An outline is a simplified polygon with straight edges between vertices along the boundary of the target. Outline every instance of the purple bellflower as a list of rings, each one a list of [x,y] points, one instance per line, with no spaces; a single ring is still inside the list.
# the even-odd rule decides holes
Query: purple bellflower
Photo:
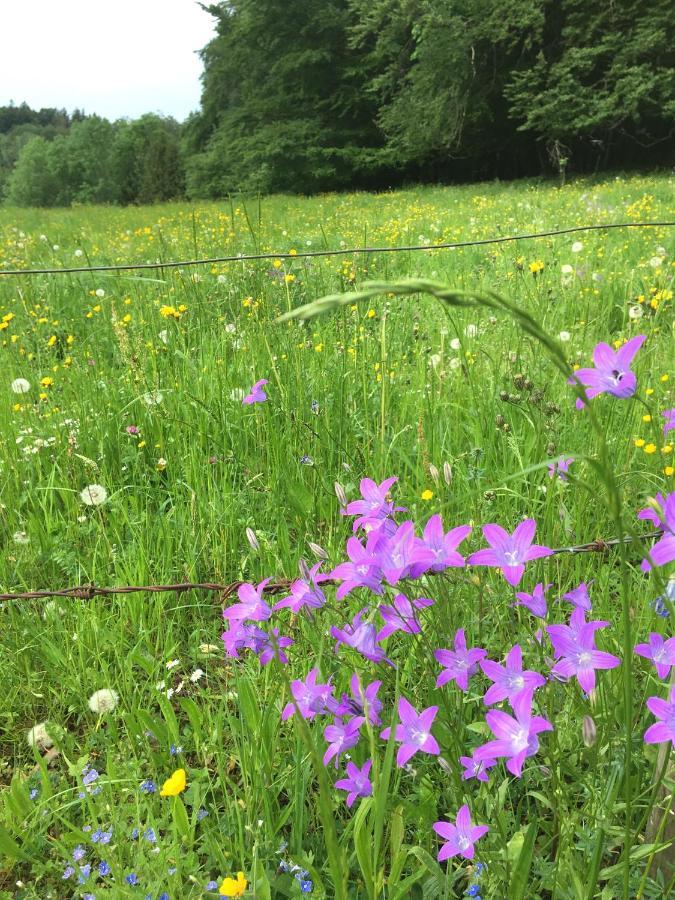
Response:
[[[250,393],[243,398],[242,403],[246,405],[267,401],[267,396],[263,388],[263,386],[269,383],[267,379],[259,379],[252,387]]]
[[[273,608],[274,612],[283,608],[290,608],[296,615],[304,607],[315,609],[322,607],[326,601],[325,595],[318,585],[330,577],[318,571],[323,563],[319,562],[310,569],[308,579],[298,579],[291,584],[291,594],[276,603]]]
[[[272,611],[263,598],[264,589],[271,579],[265,579],[256,587],[248,583],[242,584],[238,589],[237,594],[240,602],[228,607],[223,613],[224,618],[233,621],[263,621],[270,618]]]
[[[663,500],[661,505],[663,516],[657,520],[664,531],[663,535],[653,546],[650,551],[651,562],[645,559],[641,564],[641,570],[650,571],[652,567],[652,563],[657,566],[662,566],[675,560],[675,492],[670,492]],[[647,519],[648,515],[641,515],[647,511],[643,510],[638,516]],[[654,517],[658,515],[654,512]]]
[[[590,611],[592,607],[588,591],[588,587],[586,583],[582,582],[574,589],[563,595],[563,599],[568,600],[574,606],[582,609],[586,611]]]
[[[652,632],[649,636],[649,642],[637,644],[634,649],[635,653],[640,656],[651,660],[656,668],[657,676],[662,679],[666,677],[675,663],[675,636],[665,640],[661,634]]]
[[[336,652],[338,647],[342,643],[355,649],[367,659],[373,662],[385,662],[393,666],[392,662],[386,657],[384,650],[376,645],[377,639],[377,630],[375,624],[361,621],[368,608],[364,608],[355,615],[351,624],[346,624],[341,629],[331,625],[331,634],[336,640]]]
[[[461,567],[465,566],[465,560],[457,550],[460,543],[468,537],[472,530],[471,526],[458,526],[445,533],[443,527],[441,516],[437,513],[429,519],[424,529],[423,538],[423,545],[434,554],[433,560],[430,565],[419,562],[412,565],[411,576],[417,578],[426,571],[441,572],[450,567]]]
[[[454,645],[454,651],[443,649],[435,650],[434,655],[436,661],[440,663],[443,669],[436,681],[436,686],[440,687],[450,681],[454,680],[462,691],[467,691],[469,678],[478,671],[478,662],[487,655],[487,651],[480,648],[467,649],[464,629],[458,629],[455,636]]]
[[[372,795],[373,789],[369,776],[372,765],[372,760],[368,759],[360,769],[351,761],[347,763],[346,768],[347,778],[337,780],[334,786],[338,789],[348,791],[346,802],[348,807],[351,808],[355,800],[359,797],[366,797]]]
[[[548,547],[532,544],[536,529],[536,520],[528,519],[519,524],[511,535],[496,523],[483,526],[482,531],[491,548],[477,551],[468,558],[468,564],[500,567],[507,582],[513,586],[518,585],[524,573],[526,562],[551,555],[553,551]]]
[[[314,667],[308,674],[305,680],[294,680],[291,684],[291,691],[296,702],[301,715],[304,719],[309,720],[318,715],[324,715],[329,713],[328,702],[335,688],[329,683],[317,683],[318,669]],[[294,703],[290,702],[283,709],[281,719],[285,720],[291,717],[295,711]]]
[[[395,728],[395,740],[401,744],[397,754],[397,763],[398,767],[404,767],[417,752],[422,752],[437,756],[440,752],[440,748],[436,740],[431,734],[431,726],[438,711],[438,706],[429,707],[418,714],[414,707],[401,695],[398,702],[398,711],[399,723]],[[381,732],[381,739],[388,740],[392,729],[388,727]]]
[[[331,759],[335,758],[335,768],[337,769],[340,754],[346,750],[356,746],[359,740],[361,727],[365,721],[365,717],[357,716],[352,718],[345,723],[339,719],[324,729],[324,737],[329,745],[323,757],[323,763],[326,767]]]
[[[546,679],[540,674],[534,671],[522,669],[522,651],[520,645],[516,644],[510,650],[503,666],[488,659],[481,660],[480,665],[485,675],[494,683],[486,692],[483,699],[487,706],[507,699],[512,706],[519,694],[525,690],[531,693],[546,683]]]
[[[376,552],[380,567],[385,578],[391,585],[397,584],[399,580],[410,576],[413,568],[416,567],[420,574],[429,569],[436,559],[436,553],[427,547],[414,533],[414,525],[412,521],[403,522],[391,537],[377,541]]]
[[[672,409],[662,411],[662,415],[665,420],[663,431],[665,437],[669,431],[675,429],[675,408],[670,408]]]
[[[489,782],[489,777],[486,770],[496,765],[496,759],[491,759],[477,760],[472,757],[460,756],[460,762],[464,769],[462,776],[462,780],[468,780],[475,778],[482,782]]]
[[[270,633],[259,640],[254,648],[255,652],[258,654],[261,665],[266,665],[273,659],[277,659],[281,664],[287,665],[289,661],[284,649],[294,644],[294,640],[289,637],[280,635],[278,628],[273,628]]]
[[[331,700],[329,704],[331,711],[338,716],[354,715],[365,716],[371,725],[377,726],[381,725],[380,714],[382,707],[382,702],[376,697],[382,682],[378,680],[363,688],[358,674],[354,673],[350,681],[350,688],[352,696],[343,693],[340,701]]]
[[[644,738],[645,743],[661,743],[669,741],[675,743],[675,686],[671,688],[669,701],[656,697],[649,697],[646,702],[648,708],[659,721],[649,727],[645,733]]]
[[[474,752],[474,759],[478,761],[501,758],[507,758],[506,768],[517,777],[521,776],[524,760],[538,751],[539,745],[538,734],[544,731],[550,731],[554,729],[549,721],[540,716],[532,716],[532,691],[522,691],[514,701],[513,706],[515,718],[500,710],[492,710],[486,714],[486,721],[496,739],[478,747]]]
[[[389,490],[398,479],[391,476],[379,485],[370,478],[363,478],[360,483],[360,490],[363,499],[350,502],[345,509],[341,511],[343,515],[358,516],[352,525],[355,532],[359,527],[368,530],[377,530],[382,524],[384,520],[388,518],[396,511],[402,511],[402,507],[396,507],[388,498]]]
[[[567,481],[567,476],[570,465],[574,462],[574,458],[570,457],[568,458],[562,458],[554,462],[548,464],[548,474],[549,478],[553,478],[557,474],[558,478],[563,481]]]
[[[432,606],[434,601],[427,598],[421,598],[411,601],[402,594],[398,594],[394,599],[392,606],[380,605],[379,611],[384,621],[384,627],[377,633],[377,642],[382,641],[394,632],[400,631],[410,634],[420,633],[421,629],[414,610]]]
[[[371,591],[377,594],[381,594],[383,590],[381,584],[382,575],[378,560],[373,551],[377,535],[373,535],[367,540],[365,549],[358,539],[353,537],[348,540],[346,546],[348,556],[350,561],[339,564],[331,573],[330,577],[342,580],[336,592],[336,599],[341,599],[354,589],[360,587],[366,587]]]
[[[545,618],[547,614],[547,604],[545,596],[546,591],[552,586],[551,582],[545,585],[538,583],[531,594],[524,592],[516,592],[517,601],[512,605],[517,606],[525,606],[533,616],[540,618]]]
[[[655,526],[653,527],[660,529],[664,527],[664,522],[661,513],[665,506],[666,499],[659,491],[653,499],[654,504],[646,507],[638,512],[637,519],[649,521]]]
[[[562,625],[546,626],[548,631],[557,661],[551,670],[551,674],[567,679],[576,676],[583,691],[588,693],[595,688],[596,680],[595,669],[611,669],[621,664],[620,659],[612,654],[598,650],[595,646],[595,631],[608,626],[607,622],[598,620],[586,623],[583,609],[575,607],[570,620],[570,626]]]
[[[457,855],[469,860],[474,858],[475,852],[474,844],[489,831],[488,826],[473,826],[468,805],[464,804],[458,811],[455,824],[441,821],[434,823],[433,829],[445,842],[442,846],[438,855],[438,861],[441,862]]]
[[[227,656],[235,658],[239,658],[239,651],[246,648],[254,649],[267,637],[266,633],[253,624],[247,625],[236,619],[228,623],[228,629],[222,633],[221,638],[224,643]]]
[[[636,376],[630,369],[631,362],[646,339],[646,335],[639,335],[630,339],[616,351],[604,342],[598,343],[593,352],[594,368],[584,368],[577,370],[567,383],[574,385],[581,383],[584,387],[589,400],[598,395],[606,392],[620,398],[628,398],[634,394],[637,384]],[[579,397],[576,401],[577,410],[584,408],[584,400]]]

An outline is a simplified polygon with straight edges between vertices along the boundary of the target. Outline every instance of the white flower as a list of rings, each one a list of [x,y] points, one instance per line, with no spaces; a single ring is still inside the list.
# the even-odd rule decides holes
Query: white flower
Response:
[[[57,251],[61,248],[60,247],[58,244],[54,244],[52,249],[56,252]]]
[[[165,328],[164,330],[160,331],[158,337],[159,335],[159,338],[165,345],[168,344],[168,332]]]
[[[452,357],[449,361],[449,365],[450,369],[454,370],[459,368],[461,364],[461,360],[457,357]]]
[[[156,391],[148,392],[143,395],[144,402],[149,406],[160,405],[163,401],[163,395],[160,391]]]
[[[46,242],[48,239],[46,235],[45,234],[41,234],[39,237],[40,240],[44,242]]]
[[[663,264],[663,259],[658,256],[654,256],[649,261],[649,265],[653,268],[658,268]]]
[[[201,668],[196,668],[189,677],[192,683],[196,683],[203,677],[204,673]]]
[[[572,266],[568,264],[563,264],[561,267],[561,273],[566,274],[564,275],[569,275],[573,274],[574,270]]]
[[[180,661],[177,657],[176,659],[170,660],[166,665],[167,670],[171,670],[180,664]]]
[[[461,345],[461,343],[459,339],[458,338],[454,338],[450,341],[450,345],[451,349],[456,351],[460,349]]]
[[[233,334],[236,333],[236,325],[233,323],[228,323],[225,327],[225,332],[229,334]]]
[[[95,293],[96,297],[100,299],[104,297],[105,297],[105,290],[100,288],[96,289]]]
[[[74,256],[77,258],[81,258],[83,255],[83,251],[80,249],[76,249],[74,252]]]
[[[434,370],[437,370],[441,362],[442,358],[440,354],[436,353],[431,355],[429,359],[430,363]]]
[[[88,506],[98,506],[102,504],[106,501],[108,496],[107,491],[102,485],[92,484],[86,487],[81,491],[80,496],[83,503]]]
[[[53,746],[53,741],[47,730],[47,723],[43,722],[35,725],[27,732],[27,741],[30,747],[35,747],[40,750],[47,749]]]
[[[22,394],[27,393],[30,389],[30,385],[29,381],[23,378],[17,378],[11,382],[11,390],[16,394]]]
[[[110,689],[101,689],[93,693],[88,701],[88,705],[91,711],[101,715],[114,710],[118,704],[119,700],[119,695],[114,691]]]
[[[577,241],[572,244],[571,248],[572,252],[577,253],[581,252],[583,249],[583,243],[579,241]]]
[[[223,274],[221,274],[217,276],[217,281],[219,284],[223,284],[227,283],[227,276]]]
[[[468,337],[475,337],[478,333],[478,327],[473,324],[469,324],[464,330],[464,334]]]
[[[561,331],[558,336],[560,341],[562,342],[566,342],[570,341],[571,337],[571,334],[567,331]]]
[[[628,314],[630,319],[635,320],[641,318],[643,315],[643,310],[642,306],[638,305],[633,305],[629,307]]]
[[[14,543],[22,545],[26,545],[30,542],[30,538],[25,531],[16,531],[13,536]]]

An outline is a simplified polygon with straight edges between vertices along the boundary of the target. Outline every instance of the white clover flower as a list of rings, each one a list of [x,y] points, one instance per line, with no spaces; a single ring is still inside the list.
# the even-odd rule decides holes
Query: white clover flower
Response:
[[[107,491],[103,486],[96,484],[90,484],[81,491],[80,496],[83,503],[88,506],[98,506],[102,504],[106,501],[108,496]]]
[[[461,346],[461,341],[457,338],[453,338],[450,342],[450,348],[455,351],[459,350]]]
[[[47,730],[47,722],[43,722],[35,725],[28,731],[26,736],[29,746],[34,747],[40,750],[48,749],[53,746],[53,741]]]
[[[635,320],[640,319],[643,315],[643,310],[642,306],[638,305],[633,305],[629,307],[628,314],[630,319]]]
[[[24,531],[16,531],[13,536],[13,540],[15,544],[24,545],[28,544],[30,541],[28,534]]]
[[[577,253],[581,252],[583,249],[583,243],[579,241],[577,241],[572,244],[571,248],[572,252]]]
[[[105,297],[105,290],[101,288],[97,289],[96,288],[95,294],[97,298],[101,299]]]
[[[29,391],[31,386],[28,380],[24,378],[17,378],[11,382],[11,390],[16,394],[23,394]]]
[[[104,714],[113,710],[117,707],[119,700],[119,696],[114,690],[108,689],[100,689],[92,694],[88,701],[88,705],[91,711],[100,715]]]
[[[567,331],[561,331],[558,336],[560,341],[563,342],[569,342],[571,338],[571,334]]]

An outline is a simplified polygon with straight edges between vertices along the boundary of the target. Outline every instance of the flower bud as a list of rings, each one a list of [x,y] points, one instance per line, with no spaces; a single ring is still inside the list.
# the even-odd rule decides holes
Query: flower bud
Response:
[[[343,487],[337,482],[334,483],[334,488],[336,496],[339,502],[342,507],[346,507],[348,501]]]
[[[452,469],[449,463],[446,461],[443,466],[443,471],[444,479],[447,485],[450,485],[452,478]]]
[[[429,472],[430,476],[437,486],[439,482],[440,475],[439,471],[435,465],[431,464],[429,466]]]
[[[309,581],[310,577],[310,573],[308,565],[304,558],[300,558],[299,563],[299,569],[302,580]]]
[[[259,543],[255,534],[253,530],[249,526],[246,529],[246,536],[249,543],[251,547],[254,551],[259,551],[260,547]]]
[[[582,735],[583,741],[586,747],[591,747],[595,744],[597,737],[597,729],[593,718],[588,715],[584,717],[582,725]]]
[[[310,541],[308,544],[310,550],[314,553],[317,558],[326,560],[329,556],[327,552],[319,545],[315,543]]]

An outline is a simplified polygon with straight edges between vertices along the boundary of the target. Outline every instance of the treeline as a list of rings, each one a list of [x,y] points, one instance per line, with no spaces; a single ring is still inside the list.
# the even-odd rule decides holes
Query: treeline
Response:
[[[0,107],[0,198],[18,206],[65,206],[75,203],[111,203],[116,204],[151,203],[184,196],[185,175],[180,126],[175,120],[150,114],[133,121],[122,120],[112,123],[103,118],[76,112],[70,117],[64,110],[44,109],[35,111],[24,105]]]
[[[313,192],[351,187],[378,188],[410,181],[447,181],[666,165],[672,165],[675,124],[675,7],[670,0],[614,0],[605,4],[579,0],[321,0],[227,0],[209,5],[217,33],[201,53],[204,66],[201,109],[183,125],[151,115],[135,122],[109,123],[95,117],[74,119],[65,127],[57,121],[30,125],[54,130],[24,144],[5,180],[5,194],[12,202],[141,202],[178,196],[213,198],[237,191]],[[37,169],[44,173],[45,186],[35,185]]]

